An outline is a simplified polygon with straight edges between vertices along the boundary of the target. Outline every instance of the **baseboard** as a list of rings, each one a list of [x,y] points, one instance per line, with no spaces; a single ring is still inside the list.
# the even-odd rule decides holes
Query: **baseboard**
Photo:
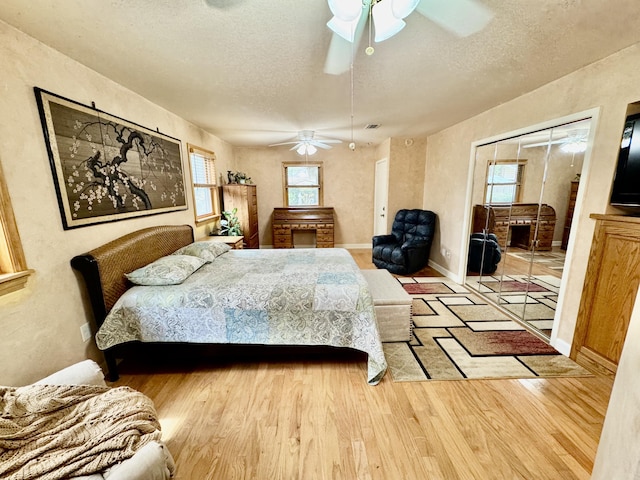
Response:
[[[372,249],[372,244],[370,243],[366,243],[368,244],[341,244],[335,245],[336,248],[353,249]]]
[[[556,339],[551,342],[550,342],[552,346],[562,354],[568,357],[570,355],[571,349],[571,344],[563,340],[556,338]]]
[[[458,279],[457,275],[450,271],[445,268],[432,260],[429,260],[428,265],[432,268],[440,273],[449,279],[459,284],[461,284],[461,279]]]

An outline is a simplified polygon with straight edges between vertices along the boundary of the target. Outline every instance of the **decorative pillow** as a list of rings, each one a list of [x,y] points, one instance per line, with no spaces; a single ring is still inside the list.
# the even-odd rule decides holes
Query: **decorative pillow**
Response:
[[[200,267],[206,263],[204,259],[189,255],[170,255],[161,258],[147,265],[125,275],[132,283],[139,285],[155,286],[160,285],[175,285],[181,283]]]
[[[201,241],[193,243],[181,248],[172,254],[175,255],[190,255],[201,258],[207,262],[211,262],[218,256],[230,250],[232,248],[225,243],[214,241]]]

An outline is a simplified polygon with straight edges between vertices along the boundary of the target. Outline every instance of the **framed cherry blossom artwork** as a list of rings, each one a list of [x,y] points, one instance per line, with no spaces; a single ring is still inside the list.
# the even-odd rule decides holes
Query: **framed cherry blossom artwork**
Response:
[[[68,229],[148,215],[187,209],[180,140],[168,136],[96,109],[59,96],[36,87],[35,92],[60,209],[64,229]]]

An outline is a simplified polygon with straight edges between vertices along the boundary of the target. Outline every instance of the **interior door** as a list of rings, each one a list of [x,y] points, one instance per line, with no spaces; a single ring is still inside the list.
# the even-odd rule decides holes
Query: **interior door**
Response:
[[[388,159],[384,158],[376,162],[375,169],[374,204],[374,235],[383,235],[389,233],[388,226],[388,180],[389,174]]]

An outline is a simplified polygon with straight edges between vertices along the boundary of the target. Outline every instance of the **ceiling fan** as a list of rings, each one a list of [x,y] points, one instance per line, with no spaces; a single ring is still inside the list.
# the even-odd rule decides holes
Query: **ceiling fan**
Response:
[[[561,149],[565,152],[570,153],[581,153],[586,151],[589,129],[577,129],[572,131],[568,131],[563,137],[554,140],[522,145],[522,148],[531,148],[559,144]]]
[[[466,37],[483,29],[493,17],[493,12],[476,0],[328,0],[329,7],[334,16],[326,25],[334,32],[325,63],[324,71],[328,74],[338,75],[350,70],[354,50],[358,47],[368,19],[370,19],[369,29],[374,28],[375,32],[374,42],[381,42],[398,33],[407,23],[403,20],[415,10],[443,28],[460,37]],[[375,52],[370,43],[365,51],[369,56]]]
[[[303,130],[298,132],[298,136],[290,141],[268,145],[271,147],[285,145],[293,145],[289,150],[295,150],[300,155],[312,155],[317,152],[317,148],[328,149],[332,148],[330,144],[342,143],[342,141],[337,139],[319,138],[315,136],[315,132],[311,130]]]

